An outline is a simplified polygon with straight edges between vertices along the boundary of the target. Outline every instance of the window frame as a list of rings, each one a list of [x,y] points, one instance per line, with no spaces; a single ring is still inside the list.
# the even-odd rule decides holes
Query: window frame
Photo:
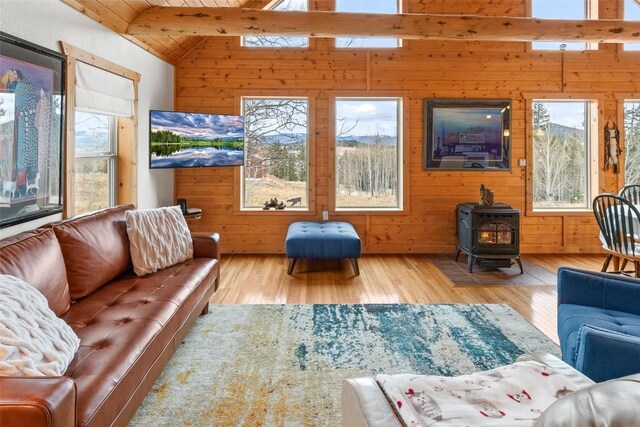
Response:
[[[407,205],[409,198],[409,167],[408,163],[409,137],[409,105],[410,95],[403,93],[380,93],[372,92],[365,95],[361,92],[336,93],[329,101],[329,126],[327,138],[329,138],[329,151],[334,153],[329,158],[330,181],[329,186],[329,207],[331,215],[350,214],[358,213],[382,215],[387,214],[395,215],[404,214],[408,215],[411,211]],[[338,207],[336,194],[337,190],[337,166],[335,133],[336,135],[337,101],[342,99],[353,100],[398,100],[398,105],[397,109],[398,113],[397,121],[398,127],[398,145],[397,149],[398,157],[397,163],[398,167],[397,177],[398,181],[397,187],[398,199],[397,207]]]
[[[394,38],[396,41],[396,46],[338,46],[338,39],[349,39],[350,37],[335,37],[333,40],[333,47],[337,50],[343,50],[352,49],[356,50],[379,49],[397,49],[403,47],[403,38]],[[403,6],[404,0],[395,0],[397,9],[396,14],[401,14],[403,10]],[[334,11],[337,12],[350,13],[354,13],[347,11],[339,11],[337,8],[337,0],[334,3]],[[351,37],[352,38],[359,39],[363,37]],[[377,39],[381,39],[378,36]]]
[[[77,162],[101,160],[107,160],[108,183],[109,187],[108,192],[108,207],[116,206],[118,199],[118,117],[99,113],[94,113],[108,118],[108,123],[107,127],[109,136],[109,146],[107,151],[84,152],[79,156],[76,150],[75,155],[74,172],[77,171]],[[75,110],[76,115],[79,112],[90,114],[95,114],[93,113],[80,110]],[[92,211],[82,212],[78,212],[76,206],[73,207],[76,214],[90,212]],[[76,200],[75,193],[74,193],[74,204]]]
[[[141,78],[140,74],[86,51],[64,42],[60,42],[62,52],[67,58],[66,82],[67,92],[65,109],[66,133],[65,155],[64,204],[63,218],[75,216],[75,114],[76,62],[80,61],[131,80],[134,88],[133,113],[132,117],[117,117],[117,135],[118,147],[116,187],[117,195],[117,204],[132,204],[137,205],[138,197],[138,131],[138,86]]]
[[[586,51],[599,50],[599,43],[595,42],[574,42],[567,40],[558,43],[584,43],[584,49],[540,49],[534,47],[534,42],[527,42],[528,50],[538,52],[548,52],[552,53],[557,52],[576,52],[578,53]],[[585,20],[595,20],[599,19],[599,0],[584,0]],[[527,13],[530,18],[536,18],[533,14],[533,8],[535,0],[525,0],[527,3]],[[544,18],[536,17],[542,19],[565,19],[563,18]]]
[[[633,55],[636,54],[640,54],[640,42],[634,42],[633,45],[637,47],[630,49],[627,48],[632,44],[630,43],[620,43],[620,51],[625,54],[629,54]],[[620,4],[619,10],[621,10],[620,16],[622,20],[629,20],[626,16],[627,11],[626,6],[627,0],[620,0],[619,4]],[[640,3],[637,6],[639,13],[640,11]]]
[[[315,215],[315,188],[311,187],[315,180],[315,176],[313,167],[311,160],[315,158],[313,139],[314,132],[313,128],[315,101],[313,94],[268,95],[262,94],[258,95],[244,94],[236,97],[240,115],[244,115],[244,99],[282,99],[303,100],[307,100],[307,146],[306,150],[307,182],[307,188],[306,193],[308,202],[308,206],[304,208],[289,207],[277,213],[280,215]],[[245,187],[245,167],[244,165],[236,169],[235,180],[235,188],[240,190],[234,192],[235,196],[234,205],[234,212],[242,214],[256,214],[260,215],[271,211],[266,211],[259,207],[244,207]],[[245,151],[245,163],[247,158]]]
[[[591,200],[599,193],[603,183],[604,174],[599,173],[600,166],[599,161],[603,156],[602,147],[603,136],[599,128],[599,123],[604,123],[603,110],[598,107],[604,105],[605,101],[603,98],[594,98],[593,94],[581,93],[570,94],[556,93],[522,93],[526,102],[525,115],[526,149],[526,216],[592,216]],[[534,208],[533,201],[533,181],[534,157],[533,140],[534,136],[532,118],[534,102],[573,102],[587,102],[590,112],[589,120],[590,124],[587,144],[586,175],[588,179],[586,186],[587,193],[585,197],[589,201],[584,208]]]

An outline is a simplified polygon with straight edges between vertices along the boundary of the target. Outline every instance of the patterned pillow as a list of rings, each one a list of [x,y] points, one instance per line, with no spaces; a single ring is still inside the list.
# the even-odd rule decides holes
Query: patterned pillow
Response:
[[[179,207],[174,206],[145,210],[130,210],[125,213],[125,221],[130,244],[130,252],[135,273],[139,276],[155,272],[159,270],[193,258],[193,244],[189,228]]]
[[[69,325],[55,315],[48,305],[46,298],[34,287],[14,276],[0,275],[0,376],[58,376],[63,375],[79,347],[80,340]]]

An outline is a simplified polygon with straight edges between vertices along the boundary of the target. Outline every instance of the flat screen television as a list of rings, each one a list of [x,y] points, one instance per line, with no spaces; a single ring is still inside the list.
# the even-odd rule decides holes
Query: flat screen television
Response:
[[[242,116],[150,110],[150,168],[178,168],[201,167],[239,166],[244,164],[244,120]]]

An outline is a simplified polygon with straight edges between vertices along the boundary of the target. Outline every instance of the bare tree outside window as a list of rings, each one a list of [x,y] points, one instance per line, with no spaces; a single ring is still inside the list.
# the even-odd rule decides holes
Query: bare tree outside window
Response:
[[[397,99],[363,98],[352,99],[339,97],[336,101],[336,148],[335,153],[336,159],[335,192],[336,208],[401,208],[401,170],[400,111],[401,101]]]
[[[640,101],[628,101],[624,103],[624,130],[625,152],[625,185],[640,184]]]
[[[242,38],[242,42],[243,46],[260,47],[309,47],[309,41],[308,37],[285,36],[248,36]],[[281,0],[272,7],[271,10],[282,11],[308,11],[308,0]]]
[[[75,117],[76,172],[75,177],[75,214],[90,212],[115,205],[115,187],[117,156],[116,137],[116,118],[108,115],[77,111]]]
[[[272,197],[285,202],[292,208],[308,208],[308,121],[308,100],[298,98],[243,98],[243,110],[245,130],[245,165],[243,169],[244,179],[242,208],[262,208]]]
[[[543,209],[554,208],[585,209],[590,202],[588,191],[589,186],[587,165],[588,153],[588,107],[587,102],[548,102],[534,101],[532,122],[533,138],[533,207]]]

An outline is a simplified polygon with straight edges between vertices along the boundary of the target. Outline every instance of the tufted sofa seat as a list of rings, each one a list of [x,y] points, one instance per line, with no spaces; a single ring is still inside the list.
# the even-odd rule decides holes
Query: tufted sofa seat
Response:
[[[208,301],[217,286],[219,269],[219,247],[217,235],[194,234],[194,258],[152,274],[138,277],[132,272],[123,212],[134,207],[127,206],[109,209],[92,215],[53,224],[0,241],[3,256],[0,260],[0,274],[11,274],[33,284],[46,296],[53,311],[73,328],[82,343],[63,378],[0,378],[0,418],[3,427],[12,425],[91,426],[126,425],[199,314],[207,312]]]

